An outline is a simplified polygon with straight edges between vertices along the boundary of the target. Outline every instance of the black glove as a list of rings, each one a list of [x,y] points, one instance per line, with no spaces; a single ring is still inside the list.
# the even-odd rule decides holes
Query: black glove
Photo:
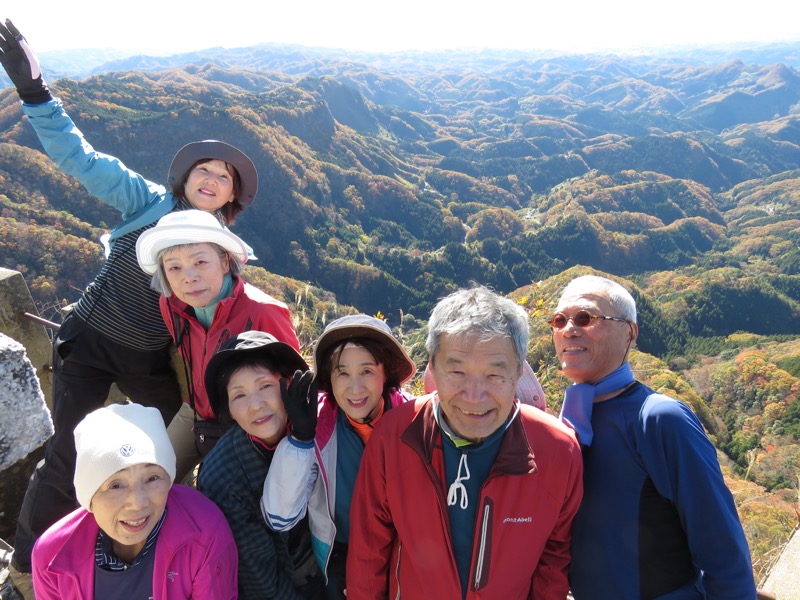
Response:
[[[53,98],[42,78],[40,65],[38,60],[25,39],[8,18],[4,25],[0,22],[0,61],[8,76],[16,87],[19,97],[25,102],[31,104],[40,104],[48,101]]]
[[[296,370],[287,390],[286,380],[281,378],[280,383],[281,396],[291,425],[291,435],[299,441],[306,442],[313,440],[316,432],[317,418],[317,400],[318,388],[313,371],[304,371]]]

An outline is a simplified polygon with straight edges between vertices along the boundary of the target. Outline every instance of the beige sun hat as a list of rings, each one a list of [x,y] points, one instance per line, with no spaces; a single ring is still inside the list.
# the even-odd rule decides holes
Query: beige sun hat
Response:
[[[322,360],[328,360],[331,349],[340,343],[350,339],[363,338],[374,340],[386,345],[394,358],[393,363],[398,372],[399,385],[403,385],[415,375],[417,368],[415,364],[399,341],[393,336],[390,328],[383,320],[364,314],[358,314],[341,317],[329,323],[315,344],[314,357],[315,372],[319,373]],[[327,390],[328,382],[319,381],[320,390]]]
[[[210,213],[193,209],[172,212],[161,218],[155,226],[143,232],[139,237],[136,244],[137,259],[141,268],[148,274],[153,274],[158,270],[158,254],[166,249],[177,245],[207,243],[215,243],[235,257],[243,264],[247,262],[248,257],[247,246],[240,238],[228,230]]]

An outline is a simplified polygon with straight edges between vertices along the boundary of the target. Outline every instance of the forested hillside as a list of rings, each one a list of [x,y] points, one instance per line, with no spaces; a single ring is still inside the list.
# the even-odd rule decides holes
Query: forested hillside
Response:
[[[172,156],[186,142],[209,137],[231,141],[254,158],[262,182],[257,199],[233,228],[252,245],[259,260],[247,268],[248,279],[291,304],[303,342],[309,344],[329,318],[353,309],[385,316],[422,366],[424,323],[438,297],[475,279],[515,298],[530,311],[534,336],[530,358],[546,388],[551,408],[557,411],[565,383],[556,370],[545,320],[562,285],[578,272],[599,271],[618,278],[634,292],[640,307],[641,335],[633,360],[638,377],[687,401],[700,416],[725,458],[760,569],[797,522],[797,492],[800,485],[800,174],[800,75],[791,54],[769,54],[771,62],[758,63],[756,54],[652,57],[594,56],[537,57],[493,53],[357,58],[311,49],[258,47],[161,58],[140,57],[99,67],[86,79],[75,65],[55,67],[50,84],[91,144],[161,184]],[[76,298],[103,260],[97,238],[118,221],[118,214],[97,202],[44,156],[11,88],[0,94],[0,266],[21,270],[44,313]]]

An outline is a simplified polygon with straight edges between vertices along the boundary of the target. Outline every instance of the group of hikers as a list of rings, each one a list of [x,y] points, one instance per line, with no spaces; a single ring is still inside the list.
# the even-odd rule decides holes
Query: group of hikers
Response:
[[[544,395],[527,362],[530,317],[520,305],[480,285],[460,289],[438,301],[428,321],[425,394],[415,397],[405,388],[418,367],[384,321],[361,313],[330,321],[314,345],[311,366],[302,355],[288,306],[244,281],[241,266],[253,257],[251,248],[228,228],[257,195],[258,171],[246,153],[220,140],[203,140],[182,146],[170,163],[167,187],[149,181],[113,157],[94,150],[44,83],[37,58],[10,19],[0,25],[0,59],[22,102],[22,110],[51,159],[97,198],[121,211],[123,220],[109,235],[107,260],[58,329],[53,348],[53,435],[32,477],[19,515],[10,570],[14,585],[25,599],[126,599],[463,598],[610,599],[755,599],[756,592],[747,542],[713,446],[691,409],[637,381],[627,359],[638,333],[635,301],[623,286],[607,278],[584,275],[567,284],[549,323],[561,371],[571,379],[559,418],[544,411]],[[182,397],[169,352],[174,343],[186,368],[188,397]],[[113,382],[129,398],[127,403],[105,405]]]

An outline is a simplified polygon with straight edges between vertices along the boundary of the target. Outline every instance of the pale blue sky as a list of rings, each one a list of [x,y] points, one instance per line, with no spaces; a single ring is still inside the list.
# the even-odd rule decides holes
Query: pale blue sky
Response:
[[[672,0],[668,2],[653,0],[483,0],[409,0],[387,2],[378,0],[239,0],[182,2],[174,0],[135,0],[122,3],[94,0],[73,2],[50,0],[5,2],[3,8],[38,52],[75,48],[113,48],[167,54],[217,46],[234,47],[273,42],[362,50],[498,48],[554,49],[566,52],[582,52],[600,50],[626,50],[689,44],[709,45],[719,43],[791,40],[800,42],[800,3],[796,0]]]

